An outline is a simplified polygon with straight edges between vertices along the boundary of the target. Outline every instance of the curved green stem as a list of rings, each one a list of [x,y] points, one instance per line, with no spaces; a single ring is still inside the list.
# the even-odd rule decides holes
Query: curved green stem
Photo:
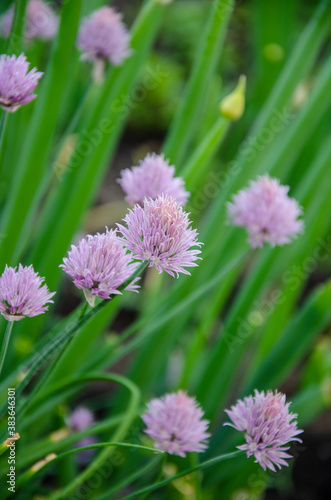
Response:
[[[218,456],[214,458],[201,463],[201,464],[185,470],[171,477],[149,486],[142,489],[122,498],[122,500],[127,500],[158,489],[179,478],[192,473],[193,472],[215,465],[221,462],[238,456],[244,453],[243,451],[239,450],[234,452]]]
[[[23,457],[18,456],[16,462],[16,470],[21,470],[42,459],[42,458],[50,453],[58,453],[88,436],[97,435],[106,432],[120,424],[124,417],[124,414],[115,415],[93,425],[84,431],[74,432],[67,434],[68,430],[67,428],[60,429],[50,434],[44,439],[36,441],[29,446],[25,446]],[[63,438],[61,438],[61,434],[63,431]],[[22,423],[20,426],[20,431],[22,428]],[[140,413],[138,410],[137,415]]]
[[[103,381],[115,382],[127,388],[131,394],[131,398],[126,412],[119,427],[112,437],[111,442],[118,442],[124,438],[133,420],[135,419],[139,405],[140,399],[140,391],[134,383],[125,377],[115,374],[109,374],[91,373],[86,376],[78,377],[58,386],[55,386],[46,393],[41,394],[39,398],[34,401],[35,406],[41,400],[58,391],[61,391],[73,385],[77,385],[85,382],[105,380]],[[86,469],[67,486],[60,491],[51,496],[49,500],[60,500],[70,493],[79,486],[95,472],[99,469],[104,462],[108,459],[115,448],[107,448],[100,453]]]
[[[138,469],[133,473],[124,479],[115,486],[108,490],[101,496],[96,500],[109,500],[114,493],[122,489],[126,486],[131,484],[137,479],[145,476],[145,474],[155,467],[155,466],[159,464],[162,459],[164,455],[158,455],[152,460],[148,463],[142,467]]]
[[[164,452],[160,450],[149,447],[129,443],[113,442],[104,442],[76,448],[68,451],[60,455],[56,456],[49,461],[45,461],[43,465],[39,468],[35,469],[34,466],[29,469],[24,474],[20,476],[17,482],[17,487],[28,480],[33,476],[34,477],[40,472],[45,470],[48,466],[53,464],[61,460],[65,457],[78,453],[85,450],[95,449],[109,447],[120,447],[124,448],[137,449],[141,450],[154,452],[163,454]]]
[[[4,362],[8,347],[12,330],[13,326],[13,321],[8,321],[2,342],[0,354],[0,375],[1,375],[2,370]]]
[[[60,349],[60,354],[52,366],[52,370],[48,372],[46,377],[44,377],[31,393],[29,397],[25,402],[18,406],[17,418],[22,416],[30,405],[33,399],[43,386],[53,369],[54,369],[70,339],[79,331],[82,326],[100,311],[103,309],[108,302],[108,300],[104,300],[82,316],[84,309],[84,307],[79,319],[74,321],[73,325],[68,331],[60,332],[51,344],[46,345],[44,350],[40,354],[38,358],[30,368],[23,380],[16,386],[16,396],[18,396],[30,381],[41,365],[44,364],[45,357],[49,358],[54,351]],[[149,263],[147,262],[142,262],[127,280],[119,287],[119,291],[123,291],[131,282],[143,273]]]

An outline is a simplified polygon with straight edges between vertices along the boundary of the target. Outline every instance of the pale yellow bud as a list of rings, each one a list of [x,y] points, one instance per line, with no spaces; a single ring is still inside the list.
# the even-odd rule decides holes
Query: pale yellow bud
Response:
[[[220,106],[220,111],[222,115],[226,118],[230,120],[238,120],[243,115],[245,107],[245,99],[246,79],[245,75],[240,76],[238,84],[234,91],[222,100]]]

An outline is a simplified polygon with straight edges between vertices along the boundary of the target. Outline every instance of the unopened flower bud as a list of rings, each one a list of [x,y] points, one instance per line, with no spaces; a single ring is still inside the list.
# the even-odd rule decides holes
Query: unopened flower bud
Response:
[[[242,75],[239,79],[237,86],[233,92],[224,98],[221,102],[220,107],[220,111],[222,115],[226,118],[230,120],[238,120],[243,115],[245,107],[245,98],[246,80],[246,76]]]

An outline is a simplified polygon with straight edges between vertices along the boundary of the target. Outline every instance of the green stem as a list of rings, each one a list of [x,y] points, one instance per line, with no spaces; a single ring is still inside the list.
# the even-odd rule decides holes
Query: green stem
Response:
[[[165,453],[162,458],[162,461],[160,465],[160,469],[156,479],[154,483],[155,484],[159,483],[162,478],[163,474],[163,471],[167,461],[168,455],[169,454]],[[149,495],[150,492],[147,492],[141,499],[141,500],[145,500]]]
[[[2,371],[2,370],[5,359],[12,330],[13,326],[13,321],[8,321],[2,342],[0,356],[0,376]]]
[[[3,110],[0,119],[0,155],[2,152],[2,147],[5,131],[8,118],[8,112]]]
[[[4,53],[9,55],[14,53],[19,54],[21,51],[22,43],[24,39],[24,32],[23,34],[24,24],[25,12],[28,0],[16,0],[15,4],[16,3],[11,31],[6,43]]]
[[[57,462],[68,456],[78,453],[85,450],[102,448],[109,447],[120,447],[124,448],[137,449],[141,450],[154,452],[163,454],[163,451],[149,447],[129,443],[113,442],[104,442],[76,448],[55,457],[55,458],[51,460],[46,462],[42,467],[35,471],[32,467],[22,475],[19,478],[17,482],[17,488],[23,483],[28,481],[31,477],[35,477],[39,472],[43,471],[50,465],[52,465]]]
[[[209,19],[199,47],[185,95],[170,131],[163,149],[165,154],[174,163],[181,163],[182,159],[196,129],[197,122],[205,100],[210,82],[214,74],[221,51],[229,18],[233,8],[234,0],[214,0],[212,5]]]
[[[141,320],[128,328],[121,336],[116,347],[121,347],[108,360],[108,365],[112,364],[134,350],[142,344],[155,332],[160,331],[160,328],[175,317],[179,317],[186,308],[196,302],[203,297],[215,287],[223,277],[244,259],[250,250],[244,252],[236,257],[225,266],[213,277],[203,284],[189,295],[176,303],[171,309],[163,314],[156,314],[149,318],[148,326],[137,336],[129,343],[121,345],[130,337],[146,322]]]
[[[202,141],[184,166],[184,167],[181,173],[184,179],[185,179],[186,187],[189,191],[198,185],[201,179],[205,173],[206,167],[210,167],[209,163],[211,159],[216,153],[217,149],[220,145],[228,129],[230,121],[224,117],[220,117]]]
[[[86,314],[83,316],[84,307],[80,317],[74,326],[67,332],[65,330],[64,334],[59,336],[61,341],[57,339],[56,343],[46,346],[47,353],[41,353],[42,358],[47,354],[47,357],[56,349],[61,348],[58,356],[54,362],[51,368],[46,375],[34,389],[25,402],[18,407],[17,415],[22,416],[30,405],[35,397],[44,385],[48,378],[55,369],[63,354],[64,353],[69,341],[80,329],[83,325],[105,307],[109,299],[103,300],[93,308]],[[127,286],[143,273],[149,264],[149,261],[143,261],[132,274],[118,289],[120,292],[125,290]],[[16,396],[22,392],[22,384],[27,385],[27,380],[30,381],[38,368],[41,365],[38,359],[35,364],[30,369],[26,376],[16,389]],[[116,298],[117,294],[113,297]]]
[[[117,484],[117,485],[108,490],[101,496],[96,499],[99,500],[109,500],[114,493],[122,489],[126,486],[131,484],[137,479],[145,476],[145,474],[158,465],[160,461],[163,457],[163,455],[158,455],[151,461],[147,464],[140,468]]]
[[[140,391],[134,383],[125,377],[114,374],[100,374],[96,373],[74,379],[65,384],[60,387],[61,391],[65,387],[74,384],[79,384],[85,381],[98,380],[112,381],[120,384],[126,387],[131,394],[131,399],[124,417],[121,424],[112,437],[111,441],[116,442],[122,440],[126,435],[131,424],[137,415],[140,399]],[[94,472],[98,470],[101,466],[110,456],[114,448],[107,448],[99,454],[87,468],[73,481],[67,486],[60,491],[51,496],[48,500],[59,500],[64,498],[90,477]]]
[[[148,492],[154,491],[162,487],[179,478],[187,475],[197,471],[217,464],[221,462],[238,456],[244,453],[243,451],[239,450],[234,452],[218,456],[214,458],[201,463],[201,464],[185,470],[171,477],[159,482],[156,484],[151,485],[122,498],[122,500],[127,500],[138,496]]]
[[[73,432],[66,435],[65,432],[69,432],[67,428],[60,429],[51,433],[45,438],[34,442],[30,445],[25,446],[23,457],[17,457],[16,468],[18,470],[25,468],[39,460],[43,457],[50,453],[56,453],[68,448],[71,445],[73,445],[86,437],[100,434],[113,428],[120,424],[124,417],[124,413],[118,415],[109,417],[101,422],[95,424],[83,431]],[[37,410],[30,415],[34,416],[34,422],[38,419],[42,419],[43,416],[38,413],[38,408]],[[56,434],[60,435],[63,430],[64,436],[63,438],[57,438]],[[20,425],[20,430],[27,428],[24,420],[24,426]]]

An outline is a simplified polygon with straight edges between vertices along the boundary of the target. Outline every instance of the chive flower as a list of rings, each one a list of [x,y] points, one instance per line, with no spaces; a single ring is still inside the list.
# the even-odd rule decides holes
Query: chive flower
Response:
[[[21,106],[26,104],[36,98],[36,95],[32,93],[35,89],[39,80],[43,74],[35,68],[28,72],[29,66],[24,53],[17,57],[15,55],[9,56],[4,54],[0,56],[0,105],[5,111],[14,112]]]
[[[122,294],[118,289],[131,275],[137,267],[137,263],[133,263],[131,255],[127,253],[124,247],[125,241],[117,235],[116,231],[107,229],[105,233],[97,234],[93,236],[89,235],[82,239],[77,246],[73,245],[68,253],[68,258],[64,258],[63,262],[60,266],[72,279],[76,287],[83,290],[87,301],[93,307],[96,297],[109,300],[111,295],[118,294]],[[137,277],[125,290],[137,291],[138,286],[136,285]]]
[[[43,40],[50,40],[54,38],[58,29],[58,17],[48,3],[46,3],[40,0],[30,0],[27,5],[26,12],[26,17],[24,37],[28,40],[35,39],[35,38]],[[1,32],[4,37],[8,37],[11,31],[14,15],[14,6],[11,6],[1,18]]]
[[[251,182],[248,188],[243,189],[233,196],[233,202],[228,204],[228,211],[230,219],[235,226],[246,227],[249,237],[249,242],[253,248],[262,247],[265,242],[273,246],[277,245],[281,246],[288,243],[300,233],[303,231],[303,221],[298,218],[302,213],[302,209],[296,200],[288,196],[289,187],[281,185],[278,180],[265,175]]]
[[[154,444],[156,448],[174,455],[185,457],[187,452],[203,452],[207,447],[206,441],[211,435],[207,432],[209,421],[202,419],[204,414],[195,399],[189,396],[184,391],[178,391],[180,392],[167,394],[160,398],[152,399],[147,405],[147,410],[142,419],[147,427],[145,432],[154,440]]]
[[[124,220],[128,227],[118,224],[119,229],[125,240],[126,247],[132,254],[133,258],[142,261],[149,261],[149,267],[155,267],[160,273],[164,271],[174,277],[180,273],[191,274],[184,268],[198,265],[195,263],[201,250],[191,248],[202,245],[198,241],[198,233],[190,227],[188,215],[172,197],[161,195],[154,200],[150,198],[144,200],[144,206],[136,205],[129,212]]]
[[[74,431],[78,432],[86,430],[94,424],[95,420],[93,415],[90,410],[83,406],[79,406],[73,411],[69,417],[69,427]],[[89,463],[93,457],[95,450],[91,449],[89,450],[83,450],[79,452],[75,455],[79,464],[84,465]],[[96,443],[96,438],[93,436],[88,436],[81,439],[74,445],[76,449],[77,448],[92,445]]]
[[[254,455],[256,464],[258,462],[265,471],[268,468],[275,472],[275,466],[281,469],[281,466],[288,466],[286,460],[293,457],[286,452],[289,448],[288,443],[292,441],[303,442],[296,436],[304,431],[297,429],[297,423],[296,419],[297,415],[289,412],[290,403],[286,403],[286,397],[283,393],[268,391],[267,393],[255,391],[254,396],[250,396],[238,401],[236,405],[232,406],[230,410],[225,410],[232,422],[224,424],[234,427],[236,430],[245,432],[245,436],[246,444],[237,447],[247,452],[247,457]]]
[[[82,22],[78,33],[77,46],[83,52],[82,59],[88,60],[94,62],[97,60],[108,60],[115,66],[120,65],[131,53],[129,46],[130,36],[125,25],[122,21],[122,15],[113,8],[105,6],[93,12],[90,16],[85,18]]]
[[[46,285],[42,285],[44,278],[39,277],[38,273],[35,272],[32,266],[24,267],[19,263],[18,269],[6,266],[4,271],[0,278],[0,313],[9,321],[18,321],[26,317],[33,317],[41,314],[48,310],[47,303],[54,303],[51,299],[56,293],[50,293]]]
[[[138,203],[142,205],[145,197],[154,199],[159,195],[168,195],[175,199],[178,203],[185,204],[190,194],[185,190],[183,178],[179,177],[175,177],[175,167],[169,165],[169,161],[165,160],[164,155],[149,154],[140,162],[139,166],[135,166],[130,169],[121,170],[121,177],[118,181],[126,195],[125,200],[132,205]]]

